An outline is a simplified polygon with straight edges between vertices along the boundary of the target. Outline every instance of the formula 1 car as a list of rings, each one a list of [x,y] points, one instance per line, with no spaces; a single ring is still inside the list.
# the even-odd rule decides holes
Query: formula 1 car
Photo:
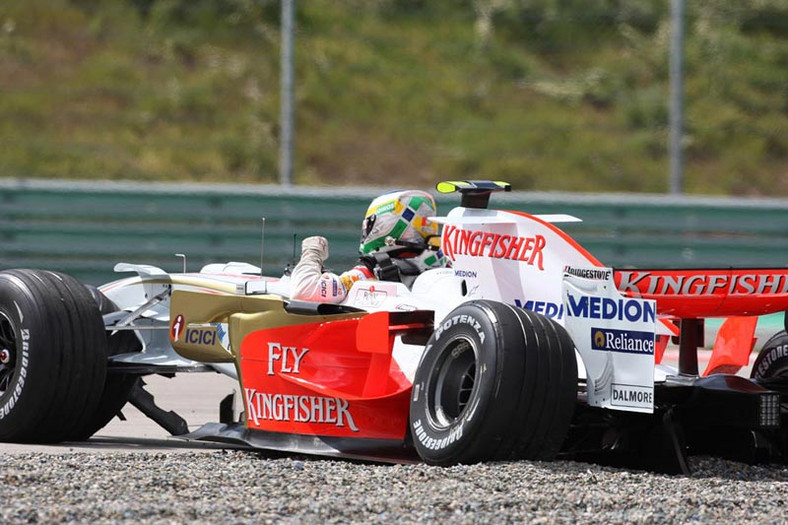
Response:
[[[514,458],[545,459],[560,457],[621,462],[669,472],[687,472],[688,453],[713,453],[750,461],[785,461],[788,456],[788,335],[782,330],[764,345],[749,379],[735,374],[752,352],[757,315],[788,311],[788,269],[621,270],[605,267],[555,224],[580,220],[568,215],[542,216],[488,209],[491,193],[510,190],[508,183],[485,181],[440,182],[438,191],[461,193],[461,205],[436,221],[443,225],[440,247],[452,266],[423,272],[409,288],[399,281],[356,281],[342,305],[290,301],[288,277],[263,277],[259,268],[243,263],[210,264],[197,273],[170,273],[151,266],[119,263],[114,270],[137,274],[97,288],[85,286],[67,275],[41,270],[0,271],[0,441],[52,442],[87,439],[113,418],[128,400],[176,436],[286,451],[442,465]],[[141,375],[216,371],[238,380],[244,410],[236,421],[230,397],[222,403],[220,420],[190,433],[182,417],[161,410],[140,384]],[[703,345],[703,318],[724,317],[707,371],[700,375],[696,350]],[[679,346],[678,369],[662,364],[663,353],[671,337]]]

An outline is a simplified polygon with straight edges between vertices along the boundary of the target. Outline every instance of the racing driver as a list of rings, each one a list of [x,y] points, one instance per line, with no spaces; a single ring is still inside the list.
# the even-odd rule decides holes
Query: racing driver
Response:
[[[359,264],[339,275],[323,271],[323,264],[329,256],[328,242],[323,236],[312,236],[303,240],[301,258],[291,273],[291,299],[298,300],[338,303],[344,299],[353,283],[360,280],[376,279],[402,282],[409,287],[421,272],[427,269],[445,266],[446,260],[439,248],[438,225],[428,219],[436,215],[436,204],[431,194],[417,190],[401,190],[386,193],[374,199],[368,208],[362,224]]]

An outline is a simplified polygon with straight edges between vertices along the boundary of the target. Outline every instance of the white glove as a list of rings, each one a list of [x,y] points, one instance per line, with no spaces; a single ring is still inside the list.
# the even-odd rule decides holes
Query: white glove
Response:
[[[301,256],[302,260],[306,259],[315,260],[321,263],[329,258],[328,240],[321,236],[312,236],[304,239],[302,242],[302,252]]]

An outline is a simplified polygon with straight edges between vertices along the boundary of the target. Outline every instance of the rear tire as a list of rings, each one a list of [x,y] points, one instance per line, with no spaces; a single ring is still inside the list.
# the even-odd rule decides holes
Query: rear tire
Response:
[[[73,277],[49,271],[33,270],[7,270],[0,273],[0,380],[0,441],[47,443],[71,439],[80,433],[95,412],[106,373],[106,339],[100,313],[88,290]]]
[[[452,311],[430,339],[416,373],[410,407],[410,428],[416,450],[425,462],[438,465],[447,465],[508,458],[552,459],[559,450],[567,433],[576,401],[577,375],[574,347],[564,328],[541,315],[496,302],[483,300],[464,304]]]
[[[781,404],[780,413],[781,423],[779,431],[779,435],[776,439],[780,453],[782,462],[788,463],[788,337],[787,331],[780,331],[772,337],[765,343],[754,362],[751,374],[752,378],[762,380],[762,385],[767,388],[779,391],[781,395]]]
[[[780,331],[769,339],[762,348],[753,365],[751,377],[758,379],[771,379],[779,377],[784,377],[788,383],[788,333],[785,331]]]

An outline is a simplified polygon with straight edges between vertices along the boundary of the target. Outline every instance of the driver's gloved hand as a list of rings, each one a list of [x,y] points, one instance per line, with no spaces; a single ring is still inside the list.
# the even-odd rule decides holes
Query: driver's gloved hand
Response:
[[[319,262],[321,265],[329,256],[328,240],[321,236],[312,236],[305,238],[302,242],[302,249],[301,260],[309,260]]]

